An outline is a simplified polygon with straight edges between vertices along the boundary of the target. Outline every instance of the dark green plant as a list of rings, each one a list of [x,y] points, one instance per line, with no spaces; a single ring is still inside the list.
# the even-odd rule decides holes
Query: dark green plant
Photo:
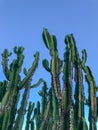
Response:
[[[0,114],[0,129],[3,130],[21,130],[23,125],[24,117],[24,116],[26,112],[27,102],[29,95],[30,89],[35,87],[41,83],[42,82],[43,82],[41,78],[38,82],[37,84],[31,85],[32,77],[38,65],[39,58],[39,54],[38,52],[34,55],[35,59],[31,67],[28,71],[24,70],[24,74],[26,75],[22,81],[20,75],[21,69],[23,62],[24,57],[23,52],[24,48],[20,47],[19,48],[15,47],[14,50],[15,55],[16,53],[17,58],[13,60],[11,64],[9,66],[8,63],[8,58],[11,54],[11,52],[10,54],[6,48],[2,54],[2,61],[3,71],[5,75],[6,79],[5,81],[0,83],[0,99],[1,103]],[[23,99],[22,99],[20,108],[18,111],[17,108],[20,94],[20,90],[22,89],[25,88],[23,95]]]
[[[88,66],[84,66],[85,76],[86,81],[88,84],[88,99],[86,100],[87,104],[89,107],[89,118],[88,119],[90,123],[90,130],[96,130],[97,129],[96,125],[97,121],[97,115],[98,107],[97,100],[96,96],[97,88],[94,78],[90,69]]]
[[[35,59],[31,67],[27,71],[25,67],[23,71],[25,76],[22,80],[21,74],[24,57],[23,53],[24,49],[23,47],[14,47],[14,53],[16,54],[16,58],[12,61],[10,66],[8,60],[12,53],[9,53],[6,48],[2,54],[2,62],[3,72],[5,76],[5,80],[0,82],[0,130],[22,130],[24,123],[26,114],[26,121],[25,130],[98,130],[96,125],[98,117],[98,98],[96,95],[98,88],[95,81],[92,73],[89,67],[85,65],[87,57],[86,50],[82,50],[82,58],[80,58],[79,54],[73,34],[67,35],[64,41],[66,46],[65,47],[64,58],[60,60],[57,45],[57,41],[55,36],[50,34],[47,29],[44,29],[42,35],[45,45],[49,52],[51,59],[49,62],[46,58],[42,61],[43,67],[50,73],[51,79],[51,84],[49,87],[47,84],[41,77],[38,82],[32,85],[33,76],[38,66],[39,58],[39,51],[34,54]],[[38,101],[35,108],[34,103],[30,102],[27,110],[28,99],[30,94],[30,89],[35,88],[43,82],[42,89],[38,93],[41,98],[41,103]],[[89,125],[89,129],[85,117],[85,105],[89,106],[89,119],[88,117]],[[88,98],[86,99],[85,95],[85,91],[84,78],[88,84]],[[24,90],[22,94],[22,99],[20,104],[18,104],[20,100],[21,93],[19,92],[23,89]]]

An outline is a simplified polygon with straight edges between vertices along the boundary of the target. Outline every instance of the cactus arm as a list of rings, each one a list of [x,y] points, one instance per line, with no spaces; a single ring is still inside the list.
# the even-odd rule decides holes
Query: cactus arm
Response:
[[[27,114],[26,125],[25,130],[29,130],[30,119],[32,112],[34,108],[34,103],[30,102],[29,101],[28,113]]]
[[[37,83],[33,84],[31,87],[31,88],[35,88],[39,86],[41,83],[46,82],[41,78],[40,78]]]
[[[22,66],[24,58],[24,55],[22,54],[24,50],[24,49],[25,48],[21,47],[16,48],[18,47],[14,47],[14,53],[16,53],[18,62],[18,67],[20,68]]]
[[[47,29],[44,29],[43,32],[42,36],[45,44],[48,49],[52,48],[51,47],[51,37]]]
[[[85,65],[87,58],[87,54],[85,49],[83,50],[82,51],[82,63],[81,61],[82,67]]]
[[[42,63],[44,68],[49,72],[51,72],[50,68],[49,67],[49,63],[47,59],[45,59],[45,61],[44,59]]]
[[[39,52],[36,52],[35,56],[34,54],[35,59],[33,63],[26,76],[21,82],[19,87],[20,89],[24,88],[25,84],[27,83],[29,79],[34,73],[38,65],[39,57]]]
[[[97,114],[97,109],[96,105],[97,107],[96,94],[96,84],[94,78],[90,69],[88,66],[84,66],[84,71],[86,74],[85,73],[85,78],[88,84],[89,90],[88,88],[89,96],[88,94],[89,108],[89,115],[90,129],[91,130],[93,129],[96,130],[97,115],[96,112]]]
[[[45,30],[44,28],[42,36],[45,44],[48,49],[50,50],[50,54],[52,55],[52,50],[56,50],[57,48],[57,44],[55,36],[51,36],[46,28]]]
[[[2,57],[2,63],[3,71],[5,75],[5,76],[9,81],[9,74],[8,61],[9,60],[8,57],[11,56],[12,53],[9,53],[7,49],[6,48],[2,54],[1,53]]]
[[[76,54],[75,56],[75,52],[76,53],[75,40],[73,36],[73,34],[69,34],[71,35],[67,35],[65,38],[65,42],[67,47],[66,46],[66,51],[70,50],[70,59],[73,63],[74,62]]]

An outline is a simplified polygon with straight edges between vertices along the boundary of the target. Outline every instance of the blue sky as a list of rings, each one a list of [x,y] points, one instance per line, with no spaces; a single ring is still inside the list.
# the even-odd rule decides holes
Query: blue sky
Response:
[[[64,38],[66,34],[68,34],[73,33],[75,37],[77,43],[77,47],[81,55],[81,49],[86,49],[87,51],[88,56],[87,61],[87,65],[89,65],[92,70],[95,77],[96,82],[98,85],[98,64],[97,60],[98,54],[97,47],[98,49],[98,1],[96,0],[48,0],[50,1],[44,0],[0,0],[0,54],[3,52],[4,48],[8,48],[10,52],[11,51],[12,51],[14,46],[23,46],[25,49],[24,53],[25,55],[24,65],[28,68],[30,67],[34,59],[33,54],[37,51],[41,52],[40,53],[40,59],[39,66],[34,76],[32,84],[33,83],[34,83],[41,77],[48,81],[48,85],[50,85],[49,80],[50,82],[50,76],[42,67],[41,63],[44,58],[50,59],[50,57],[48,51],[43,42],[42,38],[42,34],[43,28],[47,28],[51,34],[52,34],[56,35],[58,42],[58,44],[59,54],[62,59],[65,46],[64,43]],[[41,85],[38,89],[31,90],[30,100],[37,101],[40,97],[36,97],[37,91],[35,91],[41,89]],[[2,68],[0,65],[0,73],[2,73]],[[4,78],[2,75],[0,81]],[[1,62],[1,55],[0,57],[0,64]]]

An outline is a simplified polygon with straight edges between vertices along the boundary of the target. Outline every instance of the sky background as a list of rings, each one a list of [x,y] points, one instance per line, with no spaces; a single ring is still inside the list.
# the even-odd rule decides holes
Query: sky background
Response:
[[[79,52],[81,56],[81,52],[83,48],[87,50],[87,56],[88,54],[86,65],[89,65],[92,71],[95,78],[97,85],[98,83],[98,60],[97,62],[98,54],[98,1],[96,0],[48,0],[50,1],[44,0],[0,0],[0,55],[6,47],[9,51],[13,51],[13,47],[16,46],[23,46],[25,49],[24,53],[25,57],[24,62],[24,67],[29,68],[31,65],[34,59],[33,55],[37,51],[41,52],[40,53],[40,57],[39,66],[33,78],[32,84],[36,82],[37,82],[40,77],[44,78],[47,82],[48,86],[50,86],[50,74],[43,69],[42,64],[42,60],[46,58],[50,59],[49,53],[43,42],[42,35],[43,28],[47,28],[50,33],[56,35],[58,43],[59,55],[62,60],[63,58],[63,54],[65,47],[64,41],[65,35],[72,33],[74,34]],[[41,89],[42,84],[39,88],[31,90],[30,99],[28,100],[31,100],[35,102],[40,99],[40,97],[35,95],[37,95],[37,91]],[[2,71],[2,66],[0,66],[0,74],[1,72],[0,80],[3,80],[4,78]],[[0,64],[1,62],[1,54],[0,56]]]

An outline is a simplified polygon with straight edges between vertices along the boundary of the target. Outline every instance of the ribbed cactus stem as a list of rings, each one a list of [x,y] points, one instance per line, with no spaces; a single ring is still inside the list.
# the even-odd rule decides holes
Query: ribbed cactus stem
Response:
[[[88,66],[84,66],[84,70],[86,74],[85,77],[88,84],[88,90],[89,94],[88,99],[89,105],[88,103],[89,109],[89,116],[90,128],[88,129],[92,130],[96,130],[97,128],[96,124],[97,120],[97,107],[96,92],[96,84],[94,78],[90,69]]]
[[[75,90],[75,96],[74,94],[75,100],[75,117],[76,127],[78,123],[79,125],[79,123],[83,116],[84,119],[84,92],[83,77],[82,70],[81,66],[76,66],[75,71],[75,78],[74,78],[76,83]]]
[[[22,51],[18,54],[17,52],[17,59],[14,59],[10,65],[9,76],[9,82],[7,91],[4,96],[2,100],[2,108],[4,109],[6,107],[8,100],[9,98],[10,100],[10,96],[14,95],[13,94],[14,89],[16,89],[17,92],[20,80],[20,74],[19,76],[20,72],[23,62],[24,57],[22,53],[24,52]],[[20,49],[22,48],[18,48],[18,52]],[[22,55],[22,60],[21,58]]]
[[[13,101],[12,101],[12,105],[8,107],[10,107],[10,121],[9,121],[9,127],[8,127],[8,130],[12,130],[13,129],[13,125],[15,120],[15,116],[17,112],[17,105],[18,105],[19,99],[20,98],[20,93],[16,89],[14,90]],[[10,105],[10,104],[9,104]],[[13,114],[12,114],[13,113]]]
[[[57,45],[57,41],[55,36],[50,34],[47,29],[44,29],[42,35],[45,45],[49,52],[51,59],[50,61],[46,59],[42,62],[44,68],[50,73],[51,77],[51,85],[49,89],[46,82],[41,78],[38,81],[38,82],[32,85],[31,82],[36,69],[38,67],[39,57],[39,52],[36,52],[34,56],[34,61],[31,67],[28,71],[24,68],[23,72],[24,72],[25,76],[22,80],[21,75],[21,71],[23,63],[24,57],[23,53],[24,49],[23,47],[14,47],[14,51],[16,58],[9,64],[8,60],[11,55],[6,48],[2,54],[2,65],[4,74],[6,79],[0,83],[0,130],[22,130],[24,123],[25,115],[27,111],[25,130],[89,130],[97,130],[97,124],[96,126],[98,115],[98,97],[95,95],[98,91],[98,87],[97,87],[92,73],[89,67],[85,65],[87,57],[86,50],[82,50],[82,58],[80,58],[76,44],[73,34],[67,35],[65,38],[65,42],[66,46],[64,54],[64,60],[60,60]],[[30,102],[27,110],[26,110],[31,87],[32,88],[37,88],[42,82],[43,84],[42,90],[37,93],[41,96],[41,104],[38,100],[36,108],[34,108],[34,103]],[[84,87],[84,75],[83,71],[84,69],[86,82],[88,83],[88,99],[85,98]],[[85,111],[84,105],[88,105],[89,111],[89,129],[85,117],[84,109]],[[17,111],[21,89],[25,88],[24,89],[19,109]],[[61,78],[61,74],[63,74],[62,81]]]
[[[26,83],[27,83],[30,78],[31,77],[32,77],[35,71],[38,66],[39,58],[39,52],[36,52],[35,56],[34,54],[35,59],[33,63],[26,76],[21,82],[19,87],[20,89],[24,88]]]
[[[9,53],[7,49],[6,48],[2,54],[1,53],[2,57],[2,63],[3,71],[5,75],[5,76],[9,81],[9,73],[8,60],[9,60],[8,57],[10,57],[12,53]]]
[[[20,109],[18,111],[18,115],[15,122],[15,126],[14,126],[13,130],[21,130],[22,128],[22,127],[24,120],[24,116],[26,112],[27,101],[29,97],[30,89],[31,83],[31,79],[29,79],[28,83],[25,87],[25,89],[23,95],[23,99],[22,100]]]
[[[73,115],[72,117],[71,107],[73,103],[72,98],[72,87],[73,73],[73,69],[74,55],[75,51],[74,53],[74,47],[73,43],[70,42],[72,42],[70,36],[66,36],[65,41],[66,45],[66,49],[64,55],[64,61],[63,76],[63,83],[62,98],[62,104],[61,102],[62,106],[61,111],[62,111],[61,116],[61,128],[62,130],[67,128],[69,130],[74,126],[73,122],[71,125],[70,122],[72,120],[74,119],[72,119]],[[71,48],[72,46],[73,48]]]
[[[50,108],[50,101],[49,101],[46,107],[43,120],[41,124],[40,125],[40,129],[38,130],[43,130],[47,129],[47,125],[49,121],[49,116],[50,112],[49,114]]]
[[[21,104],[21,106],[18,112],[18,116],[16,120],[15,127],[14,125],[14,130],[21,130],[22,129],[22,125],[24,120],[24,116],[26,111],[27,101],[29,96],[31,85],[31,83],[32,77],[38,65],[39,58],[39,54],[38,51],[35,55],[35,60],[32,65],[30,69],[29,69],[27,73],[25,73],[26,76],[21,83],[21,84],[20,88],[25,87],[25,92],[24,90],[23,98]]]
[[[43,32],[43,36],[42,34],[44,42],[46,46],[49,50],[50,51],[51,59],[50,67],[49,69],[49,64],[47,60],[44,60],[43,62],[43,66],[44,66],[46,70],[50,72],[52,77],[52,86],[53,86],[56,97],[59,99],[61,98],[61,91],[59,77],[61,69],[62,63],[63,62],[59,59],[58,55],[57,44],[56,37],[54,35],[50,35],[47,29],[44,29]]]
[[[87,59],[87,54],[85,49],[83,50],[82,51],[82,63],[81,61],[83,68],[85,64]]]
[[[41,91],[38,92],[38,93],[42,98],[42,99],[41,103],[42,101],[41,105],[42,104],[41,108],[42,116],[43,117],[47,103],[47,94],[48,96],[47,89],[48,89],[47,86],[46,82],[43,82],[43,86]]]
[[[60,117],[59,113],[60,115],[59,110],[59,101],[55,95],[53,88],[52,91],[52,99],[53,113],[53,129],[57,129],[57,123],[59,120],[59,115]]]
[[[30,121],[31,115],[33,111],[34,107],[34,103],[30,102],[29,103],[29,104],[27,116],[26,125],[25,130],[29,130],[30,128]]]
[[[1,102],[3,97],[5,94],[7,89],[8,83],[5,79],[3,82],[0,82],[0,102]]]

